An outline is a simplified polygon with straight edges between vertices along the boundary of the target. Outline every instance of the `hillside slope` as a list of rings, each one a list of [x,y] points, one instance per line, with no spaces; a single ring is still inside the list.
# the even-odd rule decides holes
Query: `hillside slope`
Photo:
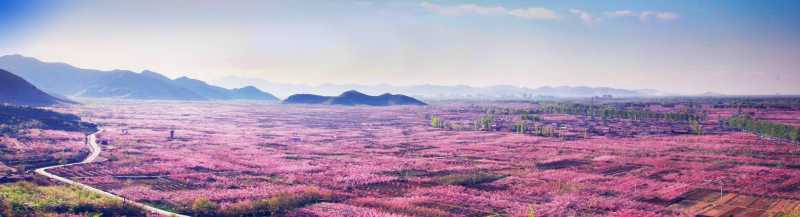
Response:
[[[282,83],[278,83],[263,79],[229,76],[215,81],[215,83],[225,87],[236,87],[248,85],[252,85],[269,92],[279,97],[287,97],[296,93],[301,93],[321,95],[336,95],[348,90],[358,90],[363,93],[371,95],[379,95],[387,92],[406,95],[419,99],[440,100],[456,100],[460,99],[475,100],[522,100],[538,98],[580,98],[609,95],[616,98],[625,97],[646,97],[672,95],[668,93],[648,89],[640,90],[632,90],[604,87],[568,86],[547,86],[534,88],[506,85],[497,85],[481,87],[462,85],[439,85],[427,84],[402,86],[387,84],[368,85],[354,84],[321,84],[317,85]]]
[[[238,99],[249,100],[264,100],[271,101],[278,100],[278,98],[268,93],[266,93],[252,86],[242,87],[244,88],[227,89],[220,87],[210,85],[203,81],[189,78],[187,77],[181,77],[172,81],[172,83],[191,91],[205,98],[213,100],[234,100]]]
[[[396,95],[387,93],[377,96],[372,96],[364,94],[354,90],[350,90],[345,92],[338,96],[322,96],[310,94],[296,94],[287,98],[283,103],[288,104],[314,104],[337,105],[341,105],[352,106],[357,105],[380,106],[405,105],[427,105],[427,104],[414,98],[403,95]]]
[[[10,72],[0,69],[0,104],[20,105],[27,106],[44,106],[62,103],[68,102],[52,96],[44,92],[22,78]]]
[[[240,99],[273,101],[278,99],[272,95],[251,87],[246,87],[234,89],[228,89],[211,85],[199,80],[183,77],[173,80],[156,72],[145,70],[140,73],[126,70],[120,70],[104,71],[78,68],[64,63],[53,63],[43,62],[34,58],[17,55],[0,56],[0,68],[12,70],[21,77],[29,81],[34,85],[45,88],[44,91],[65,96],[71,96],[105,98],[146,99],[177,100],[235,100]]]

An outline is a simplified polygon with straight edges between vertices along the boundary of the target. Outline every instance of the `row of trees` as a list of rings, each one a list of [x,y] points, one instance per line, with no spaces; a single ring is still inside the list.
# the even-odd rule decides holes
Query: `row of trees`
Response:
[[[495,119],[494,115],[485,115],[487,116],[482,116],[473,122],[472,128],[476,130],[490,130],[494,127]],[[435,128],[440,128],[444,129],[445,128],[450,129],[454,127],[458,128],[458,126],[452,126],[439,116],[431,116],[431,126]]]
[[[536,126],[534,120],[534,124],[532,127],[527,120],[521,120],[516,123],[512,125],[512,131],[516,133],[523,134],[531,134],[539,136],[548,137],[552,137],[561,136],[564,132],[557,127],[547,126]]]
[[[781,139],[796,143],[800,142],[799,139],[800,130],[796,127],[784,124],[776,123],[754,119],[746,115],[738,115],[728,119],[726,122],[726,126],[733,128],[752,132],[769,137]]]
[[[643,120],[656,120],[679,121],[704,120],[707,118],[705,113],[695,114],[691,112],[681,113],[672,112],[662,113],[647,110],[629,109],[619,109],[606,106],[599,106],[579,104],[569,104],[559,103],[557,104],[547,105],[541,108],[541,112],[548,113],[563,114],[582,115],[596,117],[596,116],[605,119],[620,119]]]
[[[485,115],[487,116],[482,116],[474,121],[471,127],[476,130],[490,130],[494,127],[495,119],[494,115]],[[430,123],[431,127],[444,129],[448,129],[457,128],[464,129],[462,125],[462,127],[452,125],[439,116],[431,116]]]
[[[691,112],[673,112],[661,113],[652,111],[636,109],[622,109],[611,107],[604,105],[590,105],[574,103],[554,103],[543,105],[541,108],[529,109],[497,108],[493,107],[481,109],[488,115],[521,115],[532,118],[538,118],[535,114],[547,113],[548,114],[561,114],[582,115],[594,117],[599,117],[603,119],[621,119],[644,120],[684,121],[687,122],[692,120],[703,121],[707,119],[707,113]]]
[[[547,137],[559,137],[566,132],[557,127],[549,126],[536,126],[536,122],[541,120],[538,116],[532,115],[522,115],[520,119],[515,123],[511,124],[510,130],[515,133],[524,134],[529,134]],[[486,115],[478,118],[474,121],[472,129],[480,131],[494,130],[496,121],[494,115]],[[435,128],[448,129],[469,129],[467,128],[459,128],[456,124],[456,126],[451,125],[439,116],[431,116],[431,126]],[[584,137],[588,137],[588,131],[584,130]]]

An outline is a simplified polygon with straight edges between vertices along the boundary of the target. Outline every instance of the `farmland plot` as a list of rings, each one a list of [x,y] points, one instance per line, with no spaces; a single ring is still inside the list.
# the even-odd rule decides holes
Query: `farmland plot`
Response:
[[[774,214],[796,210],[800,194],[800,148],[792,144],[763,140],[755,135],[742,132],[720,132],[703,135],[643,135],[632,137],[589,136],[573,140],[500,131],[450,130],[431,127],[430,116],[435,114],[453,122],[471,123],[478,115],[467,112],[469,105],[439,105],[420,107],[380,107],[294,106],[238,102],[232,103],[139,102],[130,101],[116,104],[94,103],[68,109],[106,129],[99,136],[104,160],[91,164],[60,168],[53,172],[132,199],[188,214],[203,215],[202,210],[192,209],[199,200],[215,204],[218,213],[241,213],[259,207],[271,207],[269,214],[296,216],[481,216],[495,215],[524,216],[534,213],[538,216],[691,216],[697,214],[722,215],[727,213]],[[764,198],[781,206],[730,205],[737,198],[752,202]],[[575,121],[573,116],[552,115],[543,117],[547,121]],[[289,205],[275,208],[269,201],[293,201]]]

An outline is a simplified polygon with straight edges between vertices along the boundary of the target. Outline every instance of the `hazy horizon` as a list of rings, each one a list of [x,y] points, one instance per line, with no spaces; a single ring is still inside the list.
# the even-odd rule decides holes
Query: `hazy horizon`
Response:
[[[0,216],[125,216],[230,217],[244,216],[307,217],[617,216],[800,216],[800,12],[800,1],[779,0],[301,0],[0,0],[0,133]]]
[[[800,94],[800,72],[800,20],[800,15],[794,13],[800,4],[789,1],[752,2],[747,1],[709,2],[681,1],[656,1],[645,3],[630,1],[552,1],[313,1],[293,2],[271,1],[238,1],[221,5],[213,1],[199,1],[188,4],[182,1],[72,1],[68,3],[51,1],[7,1],[0,8],[0,23],[9,33],[0,36],[0,55],[20,54],[49,62],[61,62],[82,68],[106,70],[119,69],[137,71],[152,70],[172,78],[186,76],[214,83],[227,76],[262,79],[278,83],[318,85],[322,84],[459,85],[479,86],[509,85],[533,88],[545,86],[582,86],[630,89],[651,89],[680,94],[697,94],[707,92],[730,94]]]

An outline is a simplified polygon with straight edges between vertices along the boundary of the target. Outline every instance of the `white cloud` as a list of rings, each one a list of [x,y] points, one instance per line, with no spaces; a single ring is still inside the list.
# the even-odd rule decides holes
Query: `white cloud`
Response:
[[[679,19],[680,17],[677,13],[671,12],[667,12],[649,11],[645,11],[640,14],[640,20],[645,21],[649,20],[651,17],[657,20],[664,21],[671,21]]]
[[[439,15],[446,16],[479,15],[500,15],[511,16],[522,19],[537,20],[555,20],[560,18],[558,14],[554,11],[546,8],[537,7],[523,8],[507,8],[500,6],[489,6],[473,4],[443,5],[427,2],[423,2],[418,5],[425,10]],[[680,19],[680,15],[678,13],[666,11],[643,11],[619,10],[602,13],[597,16],[593,16],[590,12],[578,9],[569,9],[568,12],[574,15],[584,23],[589,24],[593,24],[603,20],[611,18],[634,17],[638,17],[641,22],[647,22],[651,20],[664,21],[672,21]]]
[[[679,19],[680,15],[674,12],[662,11],[649,11],[635,12],[628,10],[617,10],[619,11],[605,12],[606,16],[613,18],[618,17],[638,17],[640,21],[645,22],[649,21],[649,20],[653,19],[661,21],[673,21]]]
[[[637,16],[637,14],[629,10],[617,10],[619,11],[607,12],[606,14],[607,16],[612,17],[630,17]]]
[[[558,19],[558,15],[554,12],[548,9],[544,8],[529,8],[525,9],[515,9],[508,12],[509,15],[525,19],[534,19],[547,20]]]
[[[506,12],[505,8],[497,6],[493,7],[489,7],[472,4],[466,4],[451,6],[447,6],[439,5],[427,2],[423,2],[419,5],[426,10],[440,15],[449,16],[457,16],[471,14],[486,15],[501,14]]]
[[[558,19],[558,15],[554,11],[544,8],[535,8],[537,7],[527,8],[509,9],[499,6],[484,6],[473,4],[449,5],[440,5],[427,2],[423,2],[419,5],[427,11],[437,14],[445,16],[478,15],[506,15],[524,19],[549,20]]]
[[[595,22],[597,20],[589,13],[581,10],[575,9],[570,9],[569,12],[576,15],[577,16],[585,23],[590,24]]]

